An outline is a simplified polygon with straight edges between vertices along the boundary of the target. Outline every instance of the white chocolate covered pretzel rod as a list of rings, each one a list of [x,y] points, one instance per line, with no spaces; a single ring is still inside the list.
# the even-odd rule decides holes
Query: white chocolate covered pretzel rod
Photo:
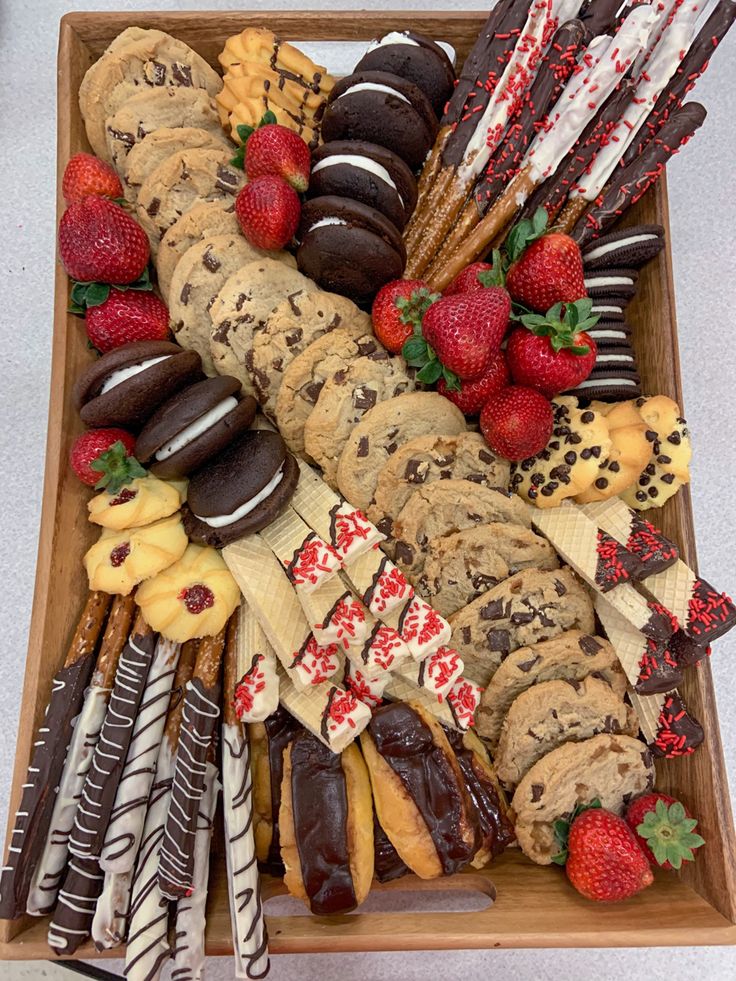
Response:
[[[106,872],[102,891],[97,902],[91,926],[91,937],[98,950],[112,949],[122,944],[127,932],[127,922],[130,905],[133,869],[123,872]]]

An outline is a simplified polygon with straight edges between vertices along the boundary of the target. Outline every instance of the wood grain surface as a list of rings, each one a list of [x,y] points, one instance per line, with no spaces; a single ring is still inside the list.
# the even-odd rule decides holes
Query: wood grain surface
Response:
[[[383,890],[478,890],[496,899],[485,911],[470,913],[361,913],[328,919],[305,916],[268,916],[273,952],[515,947],[654,946],[736,943],[736,847],[710,669],[705,663],[688,672],[682,689],[691,712],[702,722],[707,740],[694,756],[658,764],[658,787],[679,797],[697,813],[707,844],[680,876],[661,873],[653,887],[623,905],[599,907],[577,896],[558,869],[539,869],[516,852],[508,853],[483,872],[470,872],[428,884],[412,878],[376,888]],[[81,321],[67,313],[69,284],[61,265],[56,265],[54,334],[45,482],[36,581],[10,810],[14,816],[37,728],[48,699],[51,679],[60,664],[88,589],[80,557],[96,536],[86,517],[87,494],[67,465],[70,446],[82,427],[71,401],[73,380],[92,359]],[[454,45],[462,61],[484,21],[480,13],[355,12],[339,14],[314,12],[244,13],[71,13],[61,21],[58,68],[58,188],[66,161],[76,151],[89,149],[75,97],[85,70],[120,31],[132,23],[165,30],[190,44],[214,65],[226,38],[248,26],[267,26],[288,40],[356,40],[410,27]],[[671,256],[668,248],[641,272],[638,295],[628,311],[645,392],[667,394],[682,403]],[[48,958],[45,920],[0,921],[0,959]],[[224,862],[214,862],[207,918],[207,951],[214,956],[232,951]],[[686,490],[648,517],[679,544],[683,557],[694,567],[696,558],[690,497]],[[663,179],[631,212],[626,223],[659,222],[668,228],[666,183]],[[266,896],[283,893],[282,883],[265,879]],[[87,958],[100,955],[86,945],[76,955]],[[64,205],[59,193],[56,206],[60,217]]]

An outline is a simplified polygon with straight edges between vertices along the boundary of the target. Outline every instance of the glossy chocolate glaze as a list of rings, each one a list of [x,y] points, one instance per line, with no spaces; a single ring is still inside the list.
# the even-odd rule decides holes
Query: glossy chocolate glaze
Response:
[[[280,705],[273,714],[267,718],[263,724],[266,730],[270,773],[272,834],[268,857],[262,867],[271,874],[282,876],[285,870],[280,855],[279,813],[281,794],[281,786],[283,775],[283,751],[289,744],[304,728]]]
[[[375,877],[382,883],[398,879],[410,871],[400,857],[379,822],[374,811],[374,867]]]
[[[291,747],[291,785],[293,818],[302,879],[308,898],[311,913],[322,916],[346,913],[355,908],[357,904],[349,861],[349,849],[347,837],[348,805],[346,782],[340,754],[334,754],[309,732],[303,732],[297,736]]]
[[[474,855],[474,847],[463,840],[461,826],[467,820],[466,805],[463,789],[458,785],[456,774],[442,750],[433,742],[431,730],[407,703],[396,702],[382,707],[376,711],[368,727],[377,750],[396,773],[424,819],[437,852],[444,874],[451,874],[463,867]]]

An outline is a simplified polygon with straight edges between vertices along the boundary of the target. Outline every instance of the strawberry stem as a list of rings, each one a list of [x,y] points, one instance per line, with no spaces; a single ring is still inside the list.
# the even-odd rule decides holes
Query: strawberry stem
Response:
[[[654,810],[648,812],[636,829],[638,834],[645,840],[659,866],[668,862],[678,871],[684,861],[694,861],[694,850],[705,844],[704,839],[694,831],[698,821],[687,816],[684,806],[679,801],[668,805],[664,800],[657,800]]]
[[[510,263],[515,262],[534,241],[540,238],[546,233],[549,219],[548,213],[544,207],[540,207],[535,212],[531,219],[524,219],[512,228],[505,242],[505,247]]]
[[[556,820],[553,824],[553,828],[556,841],[560,847],[560,851],[556,855],[552,856],[552,860],[555,864],[562,865],[566,864],[568,856],[568,842],[570,830],[576,818],[582,813],[587,810],[594,809],[600,809],[602,806],[599,798],[595,798],[593,801],[587,804],[577,804],[568,818]]]
[[[591,315],[592,300],[586,298],[568,304],[556,303],[543,315],[527,312],[515,317],[536,336],[549,336],[552,348],[556,353],[563,349],[567,349],[573,354],[579,356],[588,354],[591,348],[586,344],[579,344],[577,340],[579,334],[594,326],[598,321],[598,315]]]
[[[118,440],[89,464],[91,469],[102,474],[95,486],[96,490],[105,490],[111,494],[117,494],[122,487],[130,483],[136,478],[145,477],[147,473],[134,456],[128,454],[123,442]]]

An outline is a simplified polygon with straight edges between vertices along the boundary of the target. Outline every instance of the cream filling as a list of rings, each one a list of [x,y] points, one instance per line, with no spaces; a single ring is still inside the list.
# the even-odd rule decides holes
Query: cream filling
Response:
[[[100,395],[104,394],[131,378],[150,367],[167,359],[173,355],[167,355],[145,360],[138,364],[131,365],[113,372],[105,381],[100,391]]]
[[[341,164],[345,164],[370,173],[391,187],[396,193],[403,207],[404,203],[396,185],[389,173],[384,167],[372,159],[358,155],[348,154],[336,154],[319,161],[312,169],[313,174],[327,167]]]
[[[344,220],[333,217],[327,217],[319,220],[309,227],[307,234],[321,227],[330,226],[346,226],[348,223]]]
[[[635,387],[638,383],[631,378],[605,377],[606,378],[591,379],[580,383],[577,387],[579,389],[584,389],[592,387],[600,387],[614,385]]]
[[[363,91],[376,91],[396,97],[411,105],[410,100],[397,90],[389,86],[378,83],[368,82],[360,82],[348,88],[345,92],[340,95],[336,101],[348,95]]]
[[[238,401],[233,395],[223,400],[182,430],[171,440],[155,453],[156,461],[164,461],[191,443],[219,421],[238,405]]]
[[[633,362],[633,356],[625,354],[612,354],[608,355],[598,355],[596,363],[615,362],[627,362],[625,361]]]
[[[284,476],[284,465],[282,464],[278,471],[268,484],[252,498],[239,507],[233,513],[208,517],[193,514],[196,518],[211,527],[216,528],[226,527],[235,523],[250,513],[261,503],[269,497],[281,482]]]
[[[603,287],[621,285],[628,286],[632,286],[634,281],[631,277],[621,276],[604,276],[602,277],[592,277],[584,279],[584,284],[586,288],[594,287]]]
[[[593,305],[591,309],[591,313],[606,313],[610,312],[615,313],[622,313],[622,307],[618,305]]]
[[[626,338],[626,331],[606,330],[598,330],[592,329],[587,331],[594,339],[615,338]]]
[[[372,40],[367,49],[367,53],[383,46],[399,44],[420,47],[418,42],[410,38],[404,33],[392,31],[380,39]]]
[[[635,245],[644,242],[650,241],[659,238],[655,233],[645,233],[637,235],[614,242],[599,246],[584,255],[585,261],[592,261],[606,255],[615,250]]]

